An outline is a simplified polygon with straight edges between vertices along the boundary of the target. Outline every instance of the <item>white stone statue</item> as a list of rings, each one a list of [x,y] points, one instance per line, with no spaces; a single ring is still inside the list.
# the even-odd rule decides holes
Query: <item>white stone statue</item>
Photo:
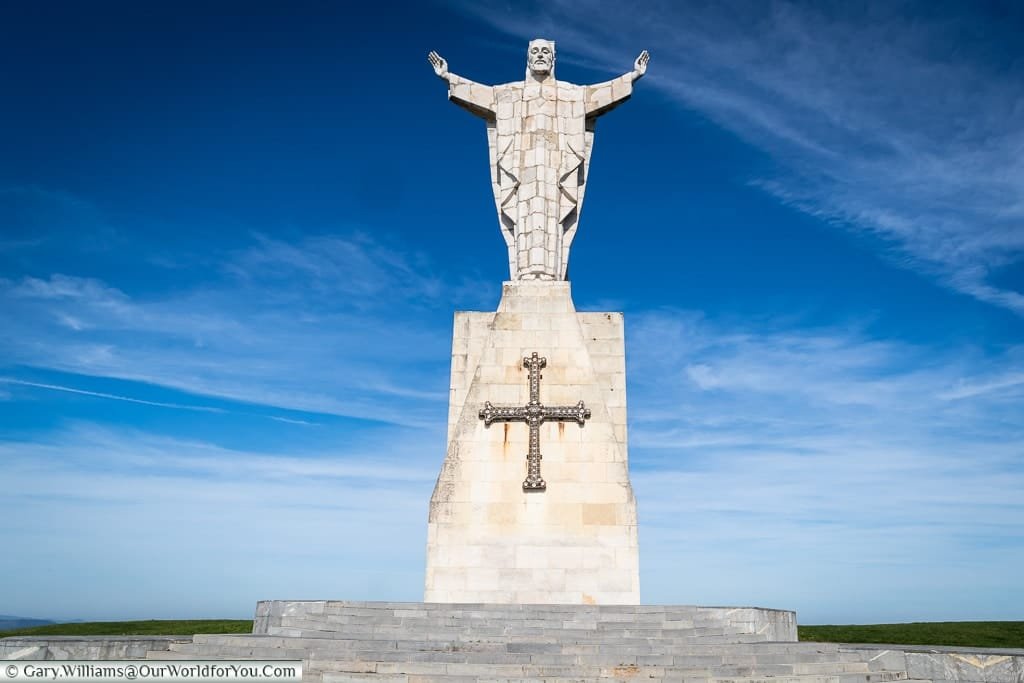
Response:
[[[576,232],[588,175],[596,119],[631,97],[633,82],[644,75],[650,56],[645,49],[634,62],[634,70],[610,81],[583,86],[555,80],[555,42],[539,39],[529,42],[525,81],[492,86],[483,85],[449,72],[447,62],[434,51],[428,57],[437,75],[449,84],[449,99],[487,122],[492,184],[502,235],[507,243],[511,280],[567,280],[568,252]]]

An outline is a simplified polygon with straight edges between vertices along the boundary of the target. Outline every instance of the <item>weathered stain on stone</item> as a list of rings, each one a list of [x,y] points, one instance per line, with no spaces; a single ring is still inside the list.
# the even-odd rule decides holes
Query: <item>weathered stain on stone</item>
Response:
[[[636,665],[621,665],[611,668],[612,676],[616,678],[634,678],[640,674],[640,668]]]

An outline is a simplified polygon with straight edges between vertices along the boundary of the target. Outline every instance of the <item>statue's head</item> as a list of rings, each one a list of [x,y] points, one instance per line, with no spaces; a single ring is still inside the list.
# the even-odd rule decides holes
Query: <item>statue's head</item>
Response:
[[[535,39],[530,41],[528,48],[527,63],[528,69],[534,76],[544,76],[553,73],[555,61],[555,45],[554,41],[543,39]]]

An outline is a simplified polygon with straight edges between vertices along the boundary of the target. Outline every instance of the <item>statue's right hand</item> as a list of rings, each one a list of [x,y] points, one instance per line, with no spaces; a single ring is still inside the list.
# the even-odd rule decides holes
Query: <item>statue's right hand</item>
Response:
[[[428,55],[428,59],[433,67],[435,74],[442,78],[447,78],[448,72],[448,68],[446,60],[435,51],[431,51]]]

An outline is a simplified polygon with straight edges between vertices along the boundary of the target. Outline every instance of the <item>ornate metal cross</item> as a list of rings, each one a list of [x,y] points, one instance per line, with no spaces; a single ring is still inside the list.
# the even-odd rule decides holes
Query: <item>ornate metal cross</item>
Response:
[[[576,421],[582,428],[586,419],[591,418],[591,411],[585,407],[582,400],[574,406],[545,406],[540,403],[539,392],[541,376],[540,370],[546,366],[546,358],[539,357],[537,352],[533,352],[531,356],[523,358],[523,366],[529,370],[529,403],[524,406],[493,406],[488,400],[479,412],[479,418],[483,420],[488,427],[494,422],[524,421],[529,427],[528,475],[523,484],[524,491],[542,491],[546,489],[546,483],[541,476],[540,467],[541,456],[539,442],[541,424],[548,421]]]

